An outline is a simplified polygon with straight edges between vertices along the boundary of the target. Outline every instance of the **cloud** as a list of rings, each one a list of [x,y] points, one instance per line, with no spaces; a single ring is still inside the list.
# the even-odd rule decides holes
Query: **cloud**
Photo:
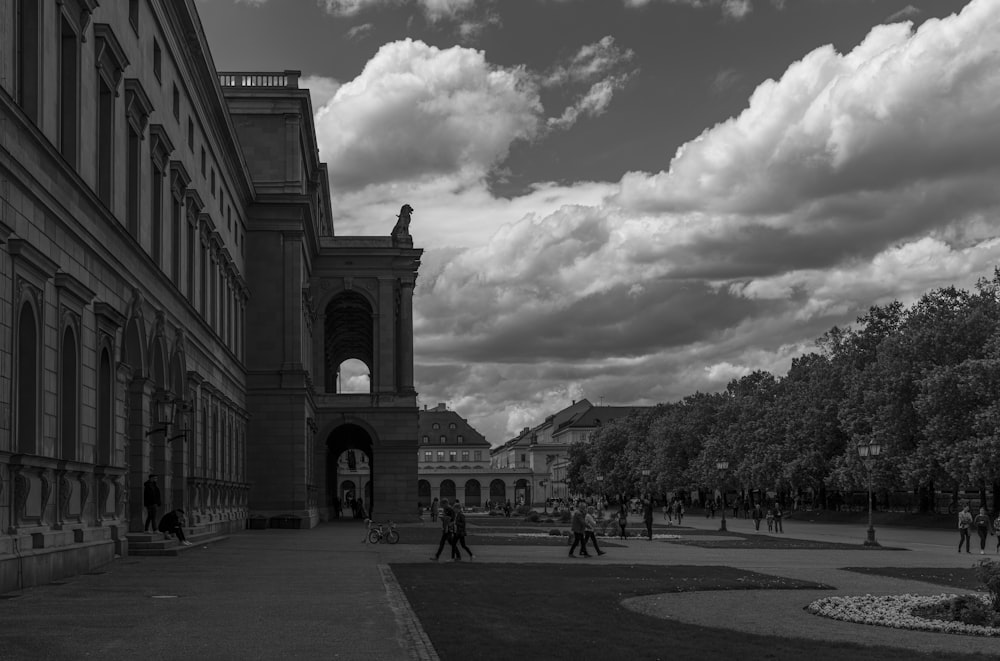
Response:
[[[922,14],[922,10],[912,5],[907,5],[906,7],[892,14],[885,19],[885,23],[891,23],[910,20],[918,17]]]
[[[620,201],[627,206],[648,211],[681,212],[690,210],[768,214],[775,225],[807,230],[802,221],[804,214],[829,222],[823,200],[843,201],[846,196],[885,196],[885,204],[902,188],[916,181],[934,181],[945,177],[974,177],[984,166],[995,167],[1000,138],[1000,52],[993,45],[1000,21],[991,3],[973,2],[957,17],[925,22],[915,34],[904,24],[876,26],[856,49],[842,56],[830,46],[819,48],[788,68],[780,80],[760,84],[743,113],[710,129],[679,149],[668,170],[654,175],[634,173],[624,177]]]
[[[339,194],[374,184],[449,178],[451,188],[479,180],[492,166],[504,158],[514,140],[530,140],[539,132],[541,108],[537,88],[531,77],[521,68],[503,68],[490,65],[481,51],[458,47],[441,49],[410,39],[383,45],[357,78],[341,86],[333,98],[317,111],[315,120],[322,157],[330,164],[331,184]]]
[[[327,104],[335,95],[342,83],[332,78],[312,75],[308,75],[300,78],[299,83],[300,88],[309,89],[311,100],[314,110],[318,109]]]
[[[1000,7],[977,0],[957,16],[925,22],[914,34],[904,25],[878,26],[849,54],[820,47],[792,65],[778,80],[761,83],[741,115],[711,128],[679,150],[665,171],[629,174],[615,187],[590,184],[591,193],[604,188],[611,194],[597,203],[572,204],[572,187],[560,187],[557,208],[517,217],[514,205],[503,210],[515,219],[499,226],[489,242],[437,256],[429,249],[417,288],[416,316],[419,389],[463,404],[462,412],[496,443],[582,395],[612,403],[655,403],[725,386],[727,380],[757,368],[780,374],[830,326],[849,324],[872,304],[913,300],[927,290],[948,285],[971,287],[1000,260],[1000,193],[995,184],[1000,168],[1000,68],[993,40],[1000,26]],[[492,206],[485,197],[477,209]]]
[[[373,23],[363,23],[351,28],[345,33],[345,37],[349,40],[354,41],[359,41],[371,34],[375,27]]]
[[[545,87],[558,87],[590,83],[589,89],[581,94],[557,116],[548,118],[547,125],[550,129],[564,130],[574,125],[580,117],[601,115],[607,110],[616,92],[622,89],[638,71],[630,66],[636,54],[630,49],[622,49],[617,46],[612,36],[606,36],[597,42],[583,46],[567,61],[556,65],[540,76],[540,86]]]
[[[711,83],[712,90],[717,94],[722,94],[737,84],[740,80],[741,76],[735,69],[727,68],[717,72]]]
[[[695,8],[719,8],[725,17],[737,20],[744,18],[752,12],[753,6],[751,0],[623,0],[625,7],[641,8],[655,2],[665,2],[671,4],[683,5]],[[778,8],[783,8],[784,0],[773,0]]]

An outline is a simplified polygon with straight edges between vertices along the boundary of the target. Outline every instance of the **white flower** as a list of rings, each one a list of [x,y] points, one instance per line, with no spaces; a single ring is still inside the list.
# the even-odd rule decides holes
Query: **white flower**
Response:
[[[862,596],[829,597],[817,600],[808,605],[806,610],[814,614],[844,621],[896,628],[984,636],[1000,636],[1000,628],[966,624],[959,622],[925,619],[912,614],[915,608],[934,605],[955,598],[956,594],[943,594],[930,596],[909,594],[876,596],[867,594]],[[989,597],[982,594],[974,594],[979,598],[989,606]]]

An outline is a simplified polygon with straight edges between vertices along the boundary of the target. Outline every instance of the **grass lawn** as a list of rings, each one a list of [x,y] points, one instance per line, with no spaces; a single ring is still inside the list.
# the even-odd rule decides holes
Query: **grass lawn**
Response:
[[[846,567],[842,570],[866,574],[921,581],[962,590],[980,591],[985,589],[975,575],[974,567],[962,568],[940,568],[936,567],[928,568],[906,567]]]
[[[541,564],[392,564],[392,570],[442,660],[483,659],[487,660],[534,659],[577,661],[584,659],[727,659],[837,661],[844,659],[882,661],[951,660],[983,658],[972,655],[922,655],[907,650],[749,634],[658,619],[628,611],[620,605],[621,600],[632,596],[697,590],[772,589],[821,589],[825,586],[726,567],[604,565],[599,567],[567,563],[563,565]]]
[[[902,548],[882,546],[870,547],[865,546],[861,543],[853,544],[796,539],[783,534],[767,535],[749,535],[731,531],[726,533],[714,533],[724,537],[720,539],[691,539],[663,540],[666,543],[693,546],[705,548],[728,549],[825,550],[848,550],[895,551],[908,550]]]

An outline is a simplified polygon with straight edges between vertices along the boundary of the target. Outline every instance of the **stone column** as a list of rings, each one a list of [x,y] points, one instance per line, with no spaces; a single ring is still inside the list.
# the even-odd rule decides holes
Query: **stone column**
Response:
[[[379,278],[378,285],[378,309],[376,315],[377,326],[375,335],[377,342],[374,347],[374,360],[378,366],[378,377],[377,392],[387,393],[396,392],[396,370],[397,354],[395,348],[395,334],[396,322],[394,282],[393,278]]]
[[[283,260],[284,324],[284,342],[282,362],[282,370],[302,370],[300,343],[302,335],[302,297],[301,293],[302,283],[302,232],[282,232]]]
[[[400,283],[399,340],[399,392],[410,394],[414,393],[413,380],[414,361],[413,356],[413,332],[412,299],[415,282],[410,279],[403,279]]]
[[[142,500],[143,484],[152,470],[151,445],[146,435],[147,429],[146,421],[150,419],[154,385],[150,379],[143,377],[132,379],[125,394],[128,399],[128,417],[127,426],[129,478],[128,510],[129,532],[142,532],[145,513]],[[106,507],[103,502],[98,502],[98,515],[103,515]],[[98,499],[103,491],[98,484]],[[164,493],[167,485],[161,485]]]

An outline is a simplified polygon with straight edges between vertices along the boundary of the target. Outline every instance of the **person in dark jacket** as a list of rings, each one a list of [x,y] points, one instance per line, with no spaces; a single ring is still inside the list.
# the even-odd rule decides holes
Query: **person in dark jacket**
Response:
[[[466,518],[461,504],[457,502],[453,506],[455,521],[455,544],[456,552],[461,556],[457,549],[459,545],[466,550],[471,560],[476,557],[466,544],[466,537],[467,533],[466,524]]]
[[[161,499],[161,495],[158,487],[156,474],[150,474],[143,486],[143,504],[147,514],[144,526],[144,531],[155,531],[157,523],[156,519],[157,513],[157,508],[162,504]]]
[[[159,531],[167,535],[175,535],[182,545],[188,546],[193,545],[185,537],[182,527],[182,518],[185,510],[180,509],[176,509],[166,514],[160,521],[158,528]]]
[[[571,519],[571,530],[573,537],[573,541],[569,551],[569,557],[576,557],[574,553],[578,545],[580,549],[579,554],[580,557],[588,557],[591,555],[587,552],[585,535],[586,529],[586,516],[584,503],[581,499],[577,504],[573,512]]]

